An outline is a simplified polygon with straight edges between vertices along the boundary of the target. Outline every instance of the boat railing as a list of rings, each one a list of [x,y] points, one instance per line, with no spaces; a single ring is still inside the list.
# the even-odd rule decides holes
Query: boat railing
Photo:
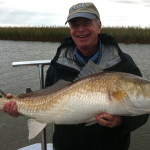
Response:
[[[13,67],[26,66],[37,66],[39,69],[39,73],[40,85],[40,89],[43,89],[45,87],[44,80],[44,67],[45,65],[49,65],[51,64],[51,60],[36,60],[34,61],[25,61],[13,62],[12,65]],[[46,130],[45,128],[42,132],[42,139],[41,143],[42,142],[41,146],[42,150],[47,150],[46,135]],[[31,145],[30,148],[31,150]],[[22,148],[21,150],[23,150]]]

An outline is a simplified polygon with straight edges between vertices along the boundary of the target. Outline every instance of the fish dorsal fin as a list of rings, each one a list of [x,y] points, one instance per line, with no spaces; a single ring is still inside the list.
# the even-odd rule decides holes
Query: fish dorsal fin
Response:
[[[29,134],[28,139],[30,140],[37,136],[46,126],[46,123],[42,123],[38,122],[33,119],[29,119],[28,122],[28,126]]]
[[[99,66],[93,62],[91,61],[89,61],[82,69],[79,74],[77,78],[76,77],[75,81],[83,78],[90,75],[97,73],[103,72],[103,69],[99,68],[101,67]]]
[[[65,87],[71,83],[71,82],[63,80],[60,80],[53,85],[44,89],[43,89],[33,92],[25,94],[23,93],[17,96],[20,98],[30,97],[41,96],[45,95],[50,94],[59,90]]]

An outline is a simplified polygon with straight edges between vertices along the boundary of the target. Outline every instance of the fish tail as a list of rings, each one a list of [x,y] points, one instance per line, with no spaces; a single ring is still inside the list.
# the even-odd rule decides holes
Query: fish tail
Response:
[[[8,101],[6,97],[6,95],[1,89],[0,92],[0,109],[1,111],[3,109],[3,105]]]
[[[6,97],[6,95],[1,89],[0,92],[0,98],[3,97],[7,98]]]

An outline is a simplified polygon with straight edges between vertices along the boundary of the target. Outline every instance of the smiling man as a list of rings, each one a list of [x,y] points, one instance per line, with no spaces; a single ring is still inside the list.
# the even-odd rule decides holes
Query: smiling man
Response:
[[[72,37],[66,38],[59,48],[54,58],[50,67],[47,72],[46,82],[46,86],[49,86],[61,79],[72,81],[77,77],[82,68],[88,61],[92,61],[97,64],[105,71],[115,71],[126,72],[134,74],[141,76],[141,73],[139,69],[135,64],[132,59],[129,55],[122,52],[114,38],[105,34],[101,34],[101,22],[99,13],[97,9],[93,3],[80,3],[72,6],[69,10],[69,14],[66,23],[69,23],[71,36]],[[73,125],[55,125],[55,130],[53,138],[53,143],[56,150],[126,150],[129,148],[130,138],[130,132],[136,129],[145,123],[148,117],[147,115],[140,116],[136,117],[128,117],[114,116],[104,113],[96,116],[97,124],[89,126],[85,126],[85,124]]]
[[[76,18],[69,21],[70,29],[72,37],[79,51],[86,56],[89,56],[95,52],[97,48],[98,39],[98,35],[100,32],[101,28],[101,24],[99,20],[95,18],[96,19],[92,19],[84,18],[80,17],[82,18]]]
[[[71,36],[67,38],[63,41],[58,49],[56,54],[47,72],[46,79],[46,86],[50,86],[54,84],[61,79],[69,81],[73,81],[78,75],[82,69],[88,61],[92,61],[97,64],[105,71],[114,71],[125,72],[141,76],[141,72],[134,62],[132,58],[127,54],[123,53],[114,38],[110,36],[105,34],[101,34],[101,23],[100,16],[98,11],[93,3],[80,3],[75,5],[70,8],[68,17],[66,23],[69,23]],[[53,143],[55,150],[128,150],[130,141],[130,133],[134,130],[143,125],[148,119],[148,115],[144,115],[135,117],[131,117],[113,116],[104,112],[101,114],[95,116],[97,123],[89,126],[85,126],[85,124],[71,125],[55,125],[55,129],[53,137]],[[15,102],[7,102],[4,107],[4,111],[8,113],[13,116],[18,116],[17,108]]]
[[[67,19],[67,23],[68,22],[70,26],[70,30],[72,38],[74,41],[78,50],[84,55],[86,56],[90,56],[96,51],[98,42],[98,36],[101,30],[101,25],[99,13],[95,6],[93,4],[89,3],[81,3],[71,7],[69,11],[69,15]]]

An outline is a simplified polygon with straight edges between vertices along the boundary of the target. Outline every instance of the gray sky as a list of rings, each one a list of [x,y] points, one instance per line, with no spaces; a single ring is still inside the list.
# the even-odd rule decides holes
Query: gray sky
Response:
[[[150,13],[150,0],[83,0],[85,1],[79,0],[0,0],[0,26],[64,26],[68,13],[69,8],[73,5],[80,2],[93,2],[96,6],[99,11],[103,27],[104,26],[131,26],[146,27],[150,27],[150,21],[149,17]]]

